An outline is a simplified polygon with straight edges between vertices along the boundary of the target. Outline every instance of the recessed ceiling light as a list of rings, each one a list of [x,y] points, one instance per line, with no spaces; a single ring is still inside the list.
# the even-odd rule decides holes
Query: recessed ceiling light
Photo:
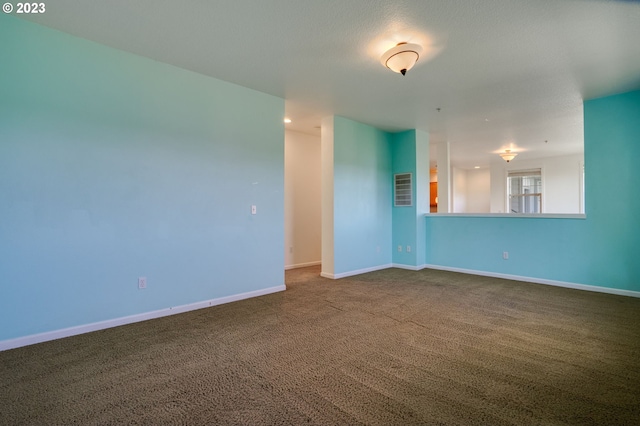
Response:
[[[476,166],[473,168],[477,169],[480,169],[480,166]]]
[[[284,118],[284,123],[290,123],[293,121],[289,118]]]

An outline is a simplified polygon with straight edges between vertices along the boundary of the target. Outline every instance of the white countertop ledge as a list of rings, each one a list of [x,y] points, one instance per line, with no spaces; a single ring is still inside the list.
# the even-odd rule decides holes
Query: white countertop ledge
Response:
[[[586,219],[586,214],[534,214],[502,213],[429,213],[424,215],[427,217],[458,217],[481,218],[511,218],[515,219],[524,218],[531,219],[529,218],[538,219]]]

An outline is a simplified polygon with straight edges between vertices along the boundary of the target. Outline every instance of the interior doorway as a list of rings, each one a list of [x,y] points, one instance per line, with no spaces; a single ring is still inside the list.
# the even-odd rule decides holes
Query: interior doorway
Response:
[[[285,132],[284,191],[285,207],[284,211],[285,225],[285,270],[321,264],[321,173],[320,136],[313,135],[287,130]]]

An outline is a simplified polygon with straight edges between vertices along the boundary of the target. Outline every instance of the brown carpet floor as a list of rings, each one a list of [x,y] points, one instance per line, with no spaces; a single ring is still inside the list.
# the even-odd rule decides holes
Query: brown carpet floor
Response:
[[[22,348],[0,352],[0,425],[139,424],[312,425],[407,425],[411,424],[480,425],[640,425],[640,299],[431,270],[417,272],[390,269],[335,281],[319,278],[319,267],[287,271],[285,292]]]

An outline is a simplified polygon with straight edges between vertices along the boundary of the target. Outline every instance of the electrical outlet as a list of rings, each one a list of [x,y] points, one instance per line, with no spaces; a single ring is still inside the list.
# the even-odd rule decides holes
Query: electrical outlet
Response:
[[[138,288],[141,289],[146,289],[147,287],[147,278],[145,277],[139,277],[138,280]]]
[[[506,251],[504,251],[503,254],[503,258],[504,260],[508,260],[509,258],[509,253]]]
[[[411,246],[408,245],[406,248],[406,252],[411,252]]]
[[[291,247],[293,246],[289,247],[289,253],[292,254],[293,252],[293,247]]]
[[[402,252],[403,250],[403,249],[402,245],[398,245],[397,250],[399,251],[397,252]]]
[[[257,213],[257,207],[256,205],[252,205],[251,208],[251,213],[252,215],[256,215]]]

